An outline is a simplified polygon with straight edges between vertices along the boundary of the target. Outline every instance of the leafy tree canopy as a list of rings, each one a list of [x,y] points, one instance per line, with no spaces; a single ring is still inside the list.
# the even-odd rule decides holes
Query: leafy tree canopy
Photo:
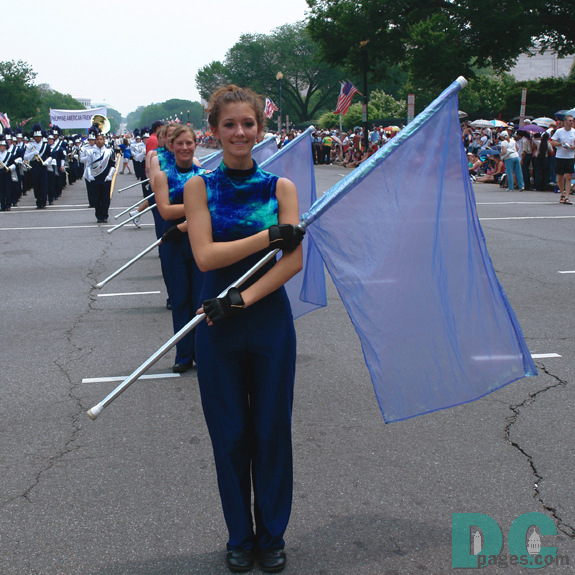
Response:
[[[2,107],[0,111],[8,113],[9,117],[17,121],[22,118],[35,117],[39,114],[39,109],[41,102],[40,93],[33,84],[34,79],[36,76],[31,67],[20,59],[19,61],[10,61],[0,62],[0,103]]]
[[[202,124],[202,116],[203,110],[202,105],[198,102],[193,102],[189,100],[175,99],[171,99],[161,103],[157,103],[146,106],[139,107],[136,111],[129,114],[127,118],[127,129],[141,128],[145,126],[150,126],[156,120],[174,120],[178,118],[182,123],[187,124],[188,120],[188,109],[190,123],[195,129],[199,129]]]
[[[490,68],[499,73],[509,70],[519,55],[536,46],[557,51],[560,56],[575,53],[575,22],[572,2],[536,0],[484,0],[479,3],[475,0],[307,0],[310,10],[308,27],[312,38],[320,44],[322,58],[334,65],[343,65],[355,71],[361,70],[361,51],[367,52],[369,69],[374,79],[385,78],[391,65],[398,64],[408,71],[412,82],[424,83],[436,92],[448,86],[459,74],[474,79],[476,69]]]
[[[299,123],[310,121],[318,111],[335,106],[340,87],[340,82],[344,77],[340,70],[320,61],[320,53],[318,45],[312,40],[304,22],[288,24],[273,30],[270,35],[256,34],[243,34],[240,39],[227,53],[224,62],[215,61],[201,68],[196,76],[196,85],[202,97],[207,100],[214,91],[223,84],[233,83],[250,88],[262,95],[269,97],[279,106],[277,73],[282,72],[282,116],[288,114],[291,120]]]

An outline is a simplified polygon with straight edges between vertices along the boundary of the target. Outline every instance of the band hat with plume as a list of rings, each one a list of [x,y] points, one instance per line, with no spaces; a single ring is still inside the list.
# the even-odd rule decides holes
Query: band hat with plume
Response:
[[[33,135],[35,137],[42,137],[43,135],[41,125],[38,123],[34,124],[34,125],[32,129]]]

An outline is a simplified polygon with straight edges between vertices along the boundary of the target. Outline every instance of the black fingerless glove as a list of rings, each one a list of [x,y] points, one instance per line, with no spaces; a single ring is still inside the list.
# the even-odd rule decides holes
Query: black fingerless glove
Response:
[[[225,319],[235,316],[245,309],[245,304],[238,289],[236,288],[230,288],[225,296],[204,301],[203,306],[204,312],[214,325],[215,324]]]
[[[178,240],[185,234],[176,226],[172,226],[165,231],[162,237],[162,242],[169,242]]]
[[[293,251],[299,246],[305,234],[305,230],[297,226],[294,226],[290,224],[284,224],[280,225],[275,225],[270,227],[269,229],[270,249],[280,249],[283,251]]]

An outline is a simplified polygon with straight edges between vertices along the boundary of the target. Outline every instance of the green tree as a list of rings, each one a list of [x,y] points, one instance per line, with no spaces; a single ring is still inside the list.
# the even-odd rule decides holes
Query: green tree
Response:
[[[487,119],[495,119],[506,109],[507,103],[507,95],[514,85],[515,81],[514,77],[508,74],[503,74],[501,77],[493,74],[482,74],[475,79],[471,79],[467,87],[458,94],[459,100],[459,107],[471,117]]]
[[[245,87],[249,87],[258,93],[271,98],[278,106],[278,81],[276,77],[279,71],[283,74],[282,85],[282,115],[288,114],[291,120],[298,122],[308,122],[320,111],[336,103],[340,85],[343,75],[341,71],[319,61],[319,48],[311,38],[303,22],[282,26],[272,31],[271,35],[253,34],[243,34],[240,39],[227,53],[224,62],[213,62],[202,68],[196,76],[196,85],[203,98],[208,99],[215,88],[225,83],[235,83]]]
[[[309,28],[312,38],[319,43],[324,60],[334,65],[344,65],[355,71],[361,71],[361,43],[367,52],[369,68],[374,79],[384,78],[392,65],[400,65],[409,72],[411,83],[425,84],[436,93],[447,86],[460,74],[474,79],[476,69],[490,68],[499,73],[509,70],[519,55],[536,46],[556,50],[561,56],[575,52],[575,20],[572,15],[572,2],[529,0],[485,0],[479,3],[475,0],[307,0],[310,7]]]
[[[38,109],[41,103],[40,93],[33,84],[36,74],[29,65],[21,60],[17,61],[10,61],[0,62],[0,102],[3,109],[0,111],[8,113],[8,116],[16,123],[28,118],[29,117],[35,117],[39,114]]]
[[[190,124],[196,129],[200,129],[202,123],[203,106],[200,103],[188,100],[175,99],[171,99],[162,103],[151,104],[145,107],[141,106],[136,111],[129,114],[127,118],[127,129],[131,130],[151,125],[155,120],[170,120],[170,116],[174,121],[177,117],[184,125],[188,120],[188,109],[189,113]]]

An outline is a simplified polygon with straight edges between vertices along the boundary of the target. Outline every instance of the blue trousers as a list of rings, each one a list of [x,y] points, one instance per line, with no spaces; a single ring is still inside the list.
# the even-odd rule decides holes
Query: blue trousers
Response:
[[[161,267],[171,306],[174,334],[181,329],[194,318],[199,307],[199,300],[202,287],[203,277],[193,257],[188,237],[186,235],[179,240],[168,242],[163,242],[160,246]],[[194,329],[176,344],[176,356],[175,363],[189,363],[196,358],[194,347]]]
[[[291,511],[293,484],[291,429],[296,350],[295,332],[288,298],[283,287],[236,316],[210,327],[203,321],[196,330],[197,371],[204,414],[212,442],[223,511],[229,534],[228,548],[284,548],[283,537]],[[201,301],[216,296],[244,272],[228,274],[217,270],[205,274]],[[251,497],[253,487],[254,519],[251,512]],[[236,269],[236,264],[224,270]]]
[[[513,191],[514,185],[514,181],[513,176],[514,172],[516,177],[519,189],[524,189],[524,183],[522,174],[521,165],[519,157],[504,160],[506,171],[509,191]]]

